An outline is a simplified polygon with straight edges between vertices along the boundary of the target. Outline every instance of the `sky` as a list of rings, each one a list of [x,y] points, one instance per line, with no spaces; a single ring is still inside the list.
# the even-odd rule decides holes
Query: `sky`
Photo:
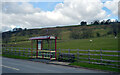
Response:
[[[25,2],[20,1],[15,1],[13,0],[12,2],[8,1],[0,3],[2,10],[0,13],[2,17],[2,25],[0,29],[0,31],[7,31],[11,30],[16,27],[19,28],[19,27],[24,29],[25,28],[30,29],[37,28],[52,27],[70,25],[75,25],[80,24],[81,21],[86,21],[89,23],[90,23],[95,20],[103,20],[110,19],[115,20],[113,19],[118,19],[118,1],[120,0],[70,0],[54,1],[49,2],[51,1],[49,0],[48,2],[42,1],[38,1],[32,2],[34,1],[29,1],[29,0]]]

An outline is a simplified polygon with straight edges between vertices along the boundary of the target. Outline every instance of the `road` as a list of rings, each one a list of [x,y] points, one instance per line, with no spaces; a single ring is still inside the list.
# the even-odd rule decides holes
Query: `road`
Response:
[[[58,65],[50,64],[43,63],[30,61],[26,60],[17,59],[7,58],[3,57],[2,60],[2,66],[1,64],[2,68],[2,73],[104,73],[106,72],[94,70],[90,70],[81,68],[76,68],[65,66]]]

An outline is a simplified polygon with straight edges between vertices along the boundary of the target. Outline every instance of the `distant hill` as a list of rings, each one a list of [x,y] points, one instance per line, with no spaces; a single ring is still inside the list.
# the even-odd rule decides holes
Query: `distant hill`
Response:
[[[28,39],[31,37],[40,36],[44,36],[48,35],[57,36],[59,40],[63,40],[76,39],[82,39],[93,38],[105,36],[111,35],[115,35],[115,34],[117,31],[117,25],[92,25],[86,26],[74,25],[72,26],[56,27],[50,28],[34,29],[28,29],[17,31],[13,31],[3,32],[2,35],[3,43],[7,43],[18,42],[25,41],[29,41]]]

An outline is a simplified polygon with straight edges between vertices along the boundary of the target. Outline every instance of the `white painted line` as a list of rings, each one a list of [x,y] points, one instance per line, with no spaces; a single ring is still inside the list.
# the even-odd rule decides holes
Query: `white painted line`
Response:
[[[21,70],[13,67],[2,65],[0,66],[8,68],[15,70],[18,70],[16,71]]]

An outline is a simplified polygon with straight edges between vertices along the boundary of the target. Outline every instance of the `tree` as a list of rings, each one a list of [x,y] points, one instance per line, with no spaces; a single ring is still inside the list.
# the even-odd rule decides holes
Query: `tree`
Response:
[[[93,33],[92,29],[82,28],[84,29],[79,30],[75,30],[71,31],[70,36],[70,38],[75,39],[85,39],[93,37]]]
[[[82,20],[81,25],[87,25],[87,22],[83,21]]]
[[[102,20],[100,24],[103,25],[105,24],[105,20],[103,20],[103,22]]]
[[[100,33],[96,32],[98,33],[96,33],[97,37],[100,37]]]
[[[27,29],[28,28],[23,29],[26,31]]]
[[[116,19],[115,22],[116,23],[120,22]]]
[[[117,36],[118,28],[118,24],[117,23],[112,25],[112,30],[115,37]]]
[[[107,23],[107,25],[111,23],[111,20],[109,18],[105,23],[106,25]]]
[[[96,20],[92,23],[95,25],[99,25],[99,20]]]

